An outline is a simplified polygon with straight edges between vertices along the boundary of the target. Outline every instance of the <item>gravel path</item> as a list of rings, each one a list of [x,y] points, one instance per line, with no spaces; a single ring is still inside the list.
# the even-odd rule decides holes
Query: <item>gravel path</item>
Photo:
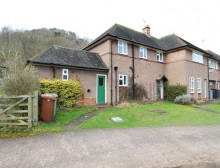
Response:
[[[59,168],[63,167],[68,168],[79,168],[83,167],[90,168],[106,168],[134,168],[138,167],[155,168],[191,168],[195,167],[204,168],[215,168],[220,167],[220,126],[196,126],[194,127],[188,126],[186,127],[173,127],[151,128],[140,128],[110,129],[87,130],[48,134],[33,137],[12,139],[0,139],[0,167],[9,168],[28,168],[32,167],[37,168]]]

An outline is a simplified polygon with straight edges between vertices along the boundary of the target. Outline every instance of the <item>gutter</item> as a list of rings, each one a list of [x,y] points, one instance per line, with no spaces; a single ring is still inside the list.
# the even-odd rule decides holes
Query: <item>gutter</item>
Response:
[[[59,64],[49,63],[36,62],[32,61],[28,60],[30,61],[27,61],[28,65],[30,63],[37,65],[46,65],[50,66],[65,67],[72,68],[81,69],[90,70],[105,71],[109,71],[109,69],[108,68],[104,69],[96,68],[83,67],[77,66],[72,66]]]

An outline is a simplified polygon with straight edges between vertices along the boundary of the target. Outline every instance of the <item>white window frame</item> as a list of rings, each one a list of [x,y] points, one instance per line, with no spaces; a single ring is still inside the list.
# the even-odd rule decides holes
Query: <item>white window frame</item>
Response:
[[[68,69],[62,69],[62,80],[68,80],[69,78],[69,73]],[[66,75],[66,79],[65,77]]]
[[[201,93],[202,88],[201,83],[201,78],[197,78],[197,93]]]
[[[119,74],[118,80],[119,86],[128,86],[128,75],[124,74]],[[122,80],[122,84],[120,84],[120,80]]]
[[[162,62],[163,62],[163,52],[161,51],[157,51],[156,53],[156,57],[157,61]]]
[[[217,81],[217,90],[220,90],[220,81]]]
[[[216,69],[218,69],[218,62],[212,59],[209,59],[209,68]]]
[[[148,48],[142,47],[140,45],[139,50],[139,57],[142,58],[147,59],[148,52],[147,49]]]
[[[195,88],[194,78],[193,77],[189,77],[189,91],[190,93],[194,93],[194,86]]]
[[[192,54],[192,61],[196,62],[201,63],[203,64],[204,62],[203,55],[200,53],[193,51]]]
[[[118,41],[118,52],[119,54],[128,55],[128,44],[126,42],[122,41]]]

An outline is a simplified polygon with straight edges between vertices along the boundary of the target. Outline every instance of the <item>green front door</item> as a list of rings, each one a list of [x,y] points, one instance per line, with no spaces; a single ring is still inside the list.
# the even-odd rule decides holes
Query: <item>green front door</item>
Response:
[[[98,99],[97,103],[100,104],[102,104],[106,103],[105,100],[105,76],[98,75],[97,81],[98,89]]]

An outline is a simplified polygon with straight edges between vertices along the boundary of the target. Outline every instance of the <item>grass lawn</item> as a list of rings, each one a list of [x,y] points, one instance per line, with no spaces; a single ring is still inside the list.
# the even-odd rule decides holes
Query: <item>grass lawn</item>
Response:
[[[29,129],[26,127],[23,128],[7,127],[0,128],[0,138],[8,138],[26,136],[32,136],[42,134],[42,133],[53,132],[63,131],[65,129],[64,126],[71,121],[80,116],[87,113],[97,110],[98,108],[94,106],[90,107],[79,107],[62,109],[58,109],[56,115],[56,122],[48,124],[41,122],[40,122],[38,127],[31,128]]]
[[[220,100],[218,103],[212,104],[206,104],[200,105],[200,107],[205,108],[218,112],[220,112]]]
[[[109,107],[90,119],[82,123],[77,129],[109,128],[142,127],[148,127],[152,126],[156,127],[161,126],[170,126],[193,125],[207,125],[220,124],[220,101],[215,104],[195,105],[198,107],[209,109],[214,111],[219,112],[218,114],[202,110],[200,110],[191,106],[187,106],[166,102],[158,102],[145,104],[129,103],[125,103],[120,105],[116,107]],[[66,130],[64,126],[76,118],[84,114],[94,111],[98,109],[97,107],[74,107],[76,108],[62,109],[58,109],[56,116],[56,122],[48,124],[40,122],[40,126],[29,129],[27,127],[23,128],[10,128],[6,127],[0,128],[0,138],[6,138],[26,136],[32,136],[50,132],[57,132],[61,131]],[[120,117],[125,120],[119,123],[115,123],[110,120],[111,117]],[[158,114],[157,112],[166,112],[162,114]]]
[[[220,114],[212,113],[194,108],[190,106],[179,105],[177,104],[165,102],[156,102],[158,103],[147,104],[143,105],[143,104],[132,104],[126,107],[110,107],[92,118],[82,123],[79,127],[79,129],[103,128],[129,127],[138,127],[161,126],[168,126],[191,125],[207,125],[220,124]],[[214,104],[200,105],[203,107],[214,110],[220,112],[220,103]],[[111,117],[121,117],[125,122],[115,123],[110,120]],[[160,114],[151,111],[156,110],[167,112],[168,113]]]

